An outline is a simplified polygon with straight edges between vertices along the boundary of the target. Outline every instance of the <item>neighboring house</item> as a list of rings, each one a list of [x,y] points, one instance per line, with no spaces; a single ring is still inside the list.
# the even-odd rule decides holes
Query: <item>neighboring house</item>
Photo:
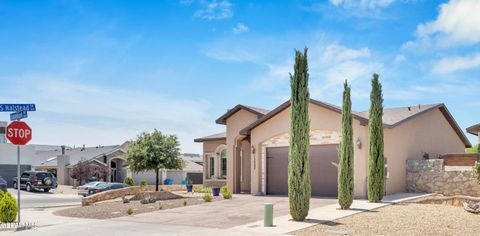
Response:
[[[472,126],[468,128],[467,127],[467,132],[478,137],[478,142],[476,143],[480,144],[480,124],[477,124]]]
[[[69,148],[65,147],[63,151],[62,148],[48,151],[37,152],[37,161],[33,165],[34,169],[39,170],[49,171],[56,174],[59,184],[66,185],[78,185],[78,182],[71,177],[73,168],[81,161],[85,162],[89,165],[103,165],[109,167],[110,176],[101,180],[109,182],[122,182],[127,175],[127,167],[126,159],[123,157],[129,142],[120,145],[88,147]]]
[[[131,176],[137,184],[141,179],[145,179],[150,183],[154,184],[155,173],[151,172],[135,174],[129,171],[125,155],[129,142],[125,142],[124,144],[120,145],[72,148],[68,147],[41,145],[26,145],[21,147],[21,171],[32,170],[41,170],[53,172],[57,177],[58,183],[64,185],[78,185],[78,181],[70,177],[73,169],[80,161],[85,162],[88,166],[94,169],[98,166],[102,165],[109,168],[109,176],[105,179],[100,179],[109,182],[123,182],[127,176]],[[163,180],[167,178],[173,179],[174,183],[179,184],[187,177],[191,179],[196,183],[202,183],[203,170],[202,166],[192,161],[193,160],[199,161],[197,157],[195,160],[195,154],[188,154],[184,158],[187,164],[186,168],[182,170],[164,170]],[[16,154],[16,146],[9,143],[4,144],[0,144],[0,175],[9,182],[9,187],[13,184],[12,179],[17,175]]]
[[[288,154],[290,123],[290,102],[288,101],[271,111],[242,105],[236,106],[217,119],[216,123],[226,125],[226,132],[196,139],[194,141],[203,143],[204,171],[204,185],[208,186],[225,184],[235,193],[249,193],[255,195],[286,195],[288,191]],[[386,175],[386,193],[389,194],[406,191],[406,174],[405,163],[407,159],[421,159],[424,153],[428,153],[431,158],[450,153],[463,153],[465,148],[472,146],[444,104],[432,104],[406,107],[384,109],[384,128]],[[327,103],[311,99],[309,107],[310,117],[310,152],[312,195],[319,196],[337,196],[337,178],[338,146],[341,139],[341,108]],[[368,143],[368,112],[354,112],[353,126],[355,149],[354,165],[355,189],[355,196],[363,198],[367,195]]]

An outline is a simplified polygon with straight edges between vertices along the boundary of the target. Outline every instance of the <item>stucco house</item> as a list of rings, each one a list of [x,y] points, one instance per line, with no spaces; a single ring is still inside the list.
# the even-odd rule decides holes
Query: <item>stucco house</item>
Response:
[[[203,143],[204,171],[204,185],[210,186],[226,184],[234,193],[249,193],[253,195],[287,195],[287,174],[290,119],[290,100],[271,111],[238,104],[216,120],[216,124],[226,125],[226,132],[195,139],[194,141]],[[422,159],[425,153],[431,158],[450,153],[463,153],[465,148],[472,146],[444,104],[431,104],[384,109],[383,120],[384,124],[386,183],[386,193],[389,194],[406,191],[406,173],[405,164],[407,159]],[[311,99],[309,107],[311,124],[310,136],[312,196],[337,196],[337,178],[338,146],[341,139],[341,107]],[[368,142],[368,112],[353,112],[353,125],[355,148],[354,164],[355,196],[363,199],[367,194]]]
[[[56,175],[59,184],[76,186],[79,182],[70,177],[73,169],[81,160],[85,163],[92,169],[106,169],[98,167],[107,167],[108,172],[106,176],[101,176],[105,173],[93,171],[93,175],[99,179],[108,182],[123,182],[126,177],[132,177],[137,185],[140,180],[145,180],[150,184],[155,184],[155,180],[156,175],[153,171],[136,173],[129,170],[125,154],[130,142],[126,142],[120,145],[101,146],[89,147],[74,147],[39,145],[26,145],[21,147],[21,171],[32,170],[38,170],[49,171]],[[202,184],[202,174],[203,168],[198,154],[184,154],[180,157],[186,162],[186,167],[181,170],[161,170],[160,182],[162,182],[166,179],[172,179],[174,184],[181,184],[183,180],[188,177],[196,184]],[[16,168],[16,146],[9,143],[0,143],[0,175],[8,181],[9,187],[13,184],[12,180],[17,175]]]

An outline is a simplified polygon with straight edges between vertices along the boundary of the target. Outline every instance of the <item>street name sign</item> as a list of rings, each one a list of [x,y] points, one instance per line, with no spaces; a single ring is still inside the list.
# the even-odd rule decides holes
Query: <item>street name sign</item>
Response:
[[[10,114],[10,120],[13,121],[14,121],[26,118],[28,117],[27,111],[25,110],[21,110],[23,111],[15,112]]]
[[[27,111],[36,111],[36,109],[35,104],[0,104],[0,112],[10,112]]]
[[[18,145],[24,145],[28,143],[32,138],[32,131],[30,127],[24,122],[20,121],[13,121],[13,122],[9,124],[6,128],[6,136],[9,141],[13,144]]]

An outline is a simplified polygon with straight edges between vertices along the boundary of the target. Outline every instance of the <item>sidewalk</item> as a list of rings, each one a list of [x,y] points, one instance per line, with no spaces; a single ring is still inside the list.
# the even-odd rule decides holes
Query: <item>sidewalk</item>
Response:
[[[263,221],[259,221],[231,228],[234,231],[240,231],[252,233],[271,234],[277,235],[280,234],[286,234],[295,231],[313,226],[317,224],[332,221],[355,214],[372,210],[395,203],[409,200],[429,195],[431,194],[411,193],[401,193],[397,194],[385,196],[381,203],[370,203],[366,200],[354,200],[350,210],[338,210],[338,204],[333,204],[313,209],[310,210],[306,221],[302,222],[296,222],[291,220],[291,215],[286,215],[273,218],[274,227],[263,227]]]

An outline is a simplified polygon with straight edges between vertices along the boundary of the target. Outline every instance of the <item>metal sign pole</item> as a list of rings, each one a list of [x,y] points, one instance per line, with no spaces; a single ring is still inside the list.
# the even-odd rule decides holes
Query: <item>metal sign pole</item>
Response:
[[[17,224],[20,225],[20,190],[21,181],[20,176],[20,147],[21,146],[17,145],[17,195],[18,201],[17,199],[18,207],[18,219]]]

